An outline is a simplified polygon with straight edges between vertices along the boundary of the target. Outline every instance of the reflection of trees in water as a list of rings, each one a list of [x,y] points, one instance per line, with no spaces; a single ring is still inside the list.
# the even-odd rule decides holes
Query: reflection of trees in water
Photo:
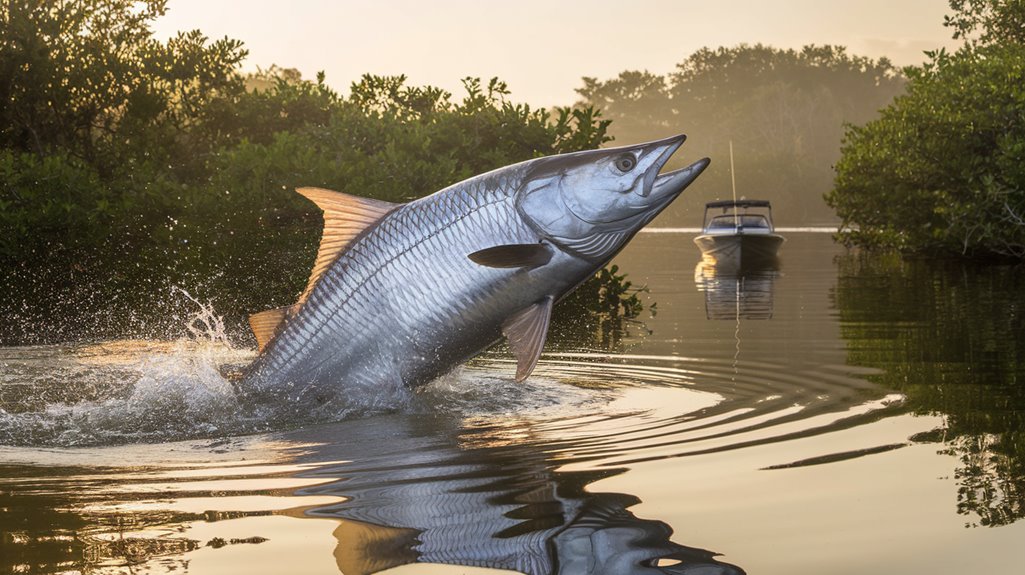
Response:
[[[930,261],[905,261],[896,256],[849,256],[839,260],[840,276],[833,297],[842,319],[842,333],[847,342],[849,364],[882,368],[883,374],[873,377],[880,383],[903,392],[908,398],[908,407],[922,413],[944,414],[947,428],[933,436],[946,442],[947,450],[962,462],[956,474],[959,485],[958,512],[978,515],[980,525],[1004,525],[1025,517],[1025,386],[1025,314],[1021,296],[1025,291],[1025,268],[1003,266],[979,267]]]
[[[959,435],[948,441],[950,454],[959,458],[961,465],[954,475],[960,485],[958,493],[958,511],[963,514],[974,513],[979,517],[978,525],[997,526],[1010,524],[1025,516],[1025,466],[1023,462],[1021,444],[1024,435],[1019,431],[1000,434]]]
[[[94,477],[98,470],[87,468],[49,468],[38,483],[32,477],[40,471],[3,465],[0,471],[1,478],[21,478],[14,484],[4,484],[0,491],[0,573],[64,573],[74,571],[89,573],[100,571],[106,567],[140,565],[158,556],[170,559],[203,546],[202,542],[170,534],[188,522],[206,519],[205,515],[162,511],[142,512],[87,509],[108,502],[89,494],[90,490],[52,490],[55,477],[67,477],[72,485],[76,475]],[[154,527],[170,535],[163,537],[141,533]]]

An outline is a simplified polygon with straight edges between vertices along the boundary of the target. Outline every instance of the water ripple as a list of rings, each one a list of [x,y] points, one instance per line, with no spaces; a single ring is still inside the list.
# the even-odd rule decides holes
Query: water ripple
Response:
[[[386,410],[415,414],[453,413],[470,422],[504,416],[537,422],[539,430],[576,438],[571,450],[580,457],[626,462],[711,452],[817,434],[875,419],[901,403],[901,397],[890,396],[844,368],[798,371],[781,364],[724,358],[706,359],[678,356],[582,353],[545,354],[534,375],[524,383],[513,382],[514,363],[506,356],[493,353],[453,372]],[[0,350],[0,361],[6,366],[0,380],[0,444],[69,446],[171,441],[202,437],[224,437],[273,430],[257,413],[245,411],[233,387],[216,370],[221,363],[245,361],[252,354],[221,343],[122,341],[80,346],[41,346]],[[376,411],[353,412],[353,416],[368,417]]]

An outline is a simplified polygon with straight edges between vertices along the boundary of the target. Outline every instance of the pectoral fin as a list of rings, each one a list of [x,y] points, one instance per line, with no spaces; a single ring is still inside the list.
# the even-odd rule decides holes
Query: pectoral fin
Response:
[[[503,323],[502,332],[507,337],[510,348],[517,359],[516,381],[522,381],[528,377],[536,366],[544,345],[549,325],[554,298],[548,296],[510,317]]]
[[[540,243],[533,244],[510,244],[491,247],[469,254],[469,258],[476,263],[483,266],[497,268],[533,268],[543,266],[551,260],[552,254],[551,246]]]

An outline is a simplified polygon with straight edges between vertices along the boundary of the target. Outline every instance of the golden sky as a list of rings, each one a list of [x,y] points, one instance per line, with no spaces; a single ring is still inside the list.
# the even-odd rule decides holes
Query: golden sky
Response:
[[[613,77],[625,69],[644,69],[663,75],[698,48],[760,43],[791,49],[810,43],[846,45],[850,53],[874,57],[887,56],[898,65],[921,63],[923,50],[956,45],[941,20],[948,11],[947,0],[721,0],[520,0],[513,2],[474,0],[169,0],[169,13],[155,24],[158,37],[168,37],[178,30],[199,29],[214,39],[225,36],[242,40],[250,52],[245,69],[270,66],[295,67],[310,79],[320,70],[326,71],[328,83],[342,92],[365,72],[383,75],[405,74],[413,84],[433,84],[461,95],[460,79],[467,76],[499,77],[508,83],[514,100],[541,106],[572,104],[582,76]]]

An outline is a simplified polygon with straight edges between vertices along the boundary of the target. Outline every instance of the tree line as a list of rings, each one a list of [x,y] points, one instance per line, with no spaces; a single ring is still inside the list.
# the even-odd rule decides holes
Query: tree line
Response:
[[[938,429],[911,437],[913,441],[943,444],[943,450],[956,458],[957,512],[977,517],[971,522],[985,526],[1008,525],[1025,518],[1025,387],[1020,384],[1025,365],[1025,323],[1015,309],[1020,308],[1021,294],[1025,292],[1025,275],[1013,266],[966,266],[963,262],[901,257],[893,252],[885,254],[852,253],[837,259],[839,278],[831,294],[839,315],[841,334],[847,342],[847,360],[850,365],[878,369],[869,379],[904,396],[904,407],[914,414],[942,415],[943,423]]]

